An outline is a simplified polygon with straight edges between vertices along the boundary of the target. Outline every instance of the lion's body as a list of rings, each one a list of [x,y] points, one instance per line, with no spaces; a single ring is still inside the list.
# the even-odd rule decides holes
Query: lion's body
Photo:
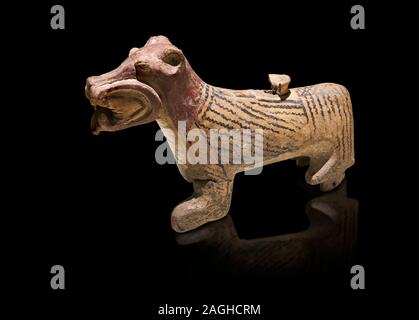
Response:
[[[195,127],[205,131],[208,137],[211,129],[225,130],[244,129],[254,130],[258,129],[263,130],[263,161],[264,165],[289,159],[307,157],[311,159],[311,166],[307,178],[307,182],[313,184],[320,184],[341,177],[346,169],[354,163],[353,124],[352,107],[348,91],[341,85],[326,83],[312,86],[291,89],[291,93],[287,99],[282,100],[276,95],[270,92],[262,90],[231,90],[214,87],[206,84],[202,85],[197,103],[197,112],[195,118]],[[196,165],[183,164],[179,166],[183,175],[188,181],[210,179],[225,179],[226,172],[231,180],[236,173],[248,169],[250,165],[229,163],[220,165],[210,164],[204,166],[199,164],[199,171]],[[313,176],[332,156],[336,158],[334,165],[328,168],[321,178],[313,180]],[[178,150],[177,146],[173,146],[174,150]],[[256,150],[254,144],[251,150]]]

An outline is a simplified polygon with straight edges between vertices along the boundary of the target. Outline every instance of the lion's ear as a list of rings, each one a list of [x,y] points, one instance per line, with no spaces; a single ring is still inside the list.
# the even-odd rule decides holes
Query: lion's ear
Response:
[[[139,49],[135,47],[133,48],[129,51],[129,56],[131,56],[134,52],[138,50]]]
[[[168,38],[164,36],[160,35],[158,36],[153,36],[149,38],[145,45],[145,46],[158,43],[171,45],[172,44]]]

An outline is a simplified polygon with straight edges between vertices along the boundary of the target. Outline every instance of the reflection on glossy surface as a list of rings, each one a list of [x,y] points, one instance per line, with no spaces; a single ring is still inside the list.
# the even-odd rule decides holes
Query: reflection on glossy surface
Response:
[[[328,274],[347,270],[354,255],[354,250],[356,241],[357,225],[358,201],[346,197],[346,183],[343,183],[337,190],[310,200],[306,205],[306,213],[310,222],[309,228],[301,232],[248,240],[239,238],[235,229],[234,223],[230,215],[221,220],[184,234],[178,234],[176,239],[178,244],[192,248],[196,251],[196,255],[190,255],[191,259],[195,259],[193,269],[203,271],[202,265],[211,265],[225,273],[235,276],[245,276],[280,277],[293,275],[298,277],[303,274]]]

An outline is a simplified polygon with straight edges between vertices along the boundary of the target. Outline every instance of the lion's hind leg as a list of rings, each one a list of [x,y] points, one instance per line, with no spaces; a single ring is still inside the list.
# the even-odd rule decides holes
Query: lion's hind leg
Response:
[[[315,185],[320,184],[320,190],[324,192],[330,191],[336,188],[342,182],[345,177],[345,171],[347,167],[340,159],[338,150],[334,149],[331,154],[327,155],[322,154],[310,157],[310,164],[309,168],[306,173],[306,180],[308,184]]]

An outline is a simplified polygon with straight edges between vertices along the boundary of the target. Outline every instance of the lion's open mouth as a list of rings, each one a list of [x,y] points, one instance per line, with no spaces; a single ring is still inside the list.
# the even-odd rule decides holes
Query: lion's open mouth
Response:
[[[109,92],[103,100],[92,102],[95,110],[91,120],[91,128],[93,133],[97,135],[101,131],[116,131],[126,128],[147,118],[152,112],[152,106],[150,100],[141,92],[130,89],[119,89]]]
[[[94,108],[95,112],[91,119],[91,129],[94,134],[98,134],[102,131],[118,131],[136,125],[149,122],[156,119],[160,110],[161,101],[154,89],[134,79],[129,79],[116,82],[92,88],[86,94]]]

